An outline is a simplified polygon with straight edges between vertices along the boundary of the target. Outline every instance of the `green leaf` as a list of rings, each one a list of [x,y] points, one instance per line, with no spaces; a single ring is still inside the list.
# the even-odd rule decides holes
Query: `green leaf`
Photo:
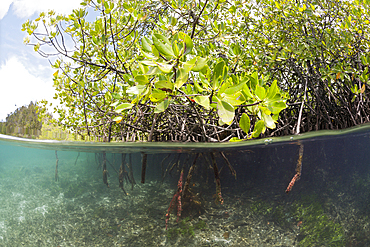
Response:
[[[141,50],[142,55],[148,59],[155,60],[158,58],[150,53],[148,53],[143,50]]]
[[[234,137],[230,139],[229,142],[239,142],[243,140],[238,138],[238,137]]]
[[[186,73],[189,73],[192,69],[194,66],[196,62],[196,57],[194,57],[194,58],[190,60],[185,62],[186,63],[182,63],[182,67]]]
[[[271,104],[272,108],[273,109],[270,109],[273,114],[276,114],[281,113],[279,112],[286,108],[286,103],[284,102],[274,102]]]
[[[209,86],[210,85],[206,77],[203,73],[204,72],[202,72],[198,74],[199,76],[199,78],[202,84],[206,85],[204,86]]]
[[[167,80],[159,80],[159,81],[155,83],[155,88],[162,90],[163,89],[168,89],[172,91],[173,91],[174,85],[173,83]]]
[[[240,84],[233,86],[230,87],[225,90],[224,93],[229,94],[233,94],[237,92],[240,92],[243,88],[245,85],[245,83],[240,83]]]
[[[150,68],[147,73],[144,74],[147,75],[154,75],[161,74],[161,71],[157,68],[159,67],[150,67]]]
[[[178,57],[179,57],[179,49],[177,44],[177,40],[174,40],[172,43],[172,49],[174,53],[175,56]]]
[[[255,93],[257,97],[261,100],[265,99],[266,95],[266,93],[265,88],[258,85],[256,85]]]
[[[156,62],[156,65],[157,63],[159,69],[164,73],[170,73],[172,71],[173,65],[164,63]]]
[[[194,86],[196,90],[196,91],[200,93],[204,91],[204,90],[199,84],[196,80],[193,80]]]
[[[176,79],[175,86],[177,88],[181,88],[181,87],[188,79],[188,72],[186,72],[186,70],[182,68],[181,67],[178,71],[178,75]]]
[[[117,113],[119,113],[123,111],[124,110],[131,109],[133,105],[134,104],[128,103],[123,103],[119,105],[115,108],[114,112],[115,111]]]
[[[151,44],[150,40],[146,37],[143,37],[141,41],[142,41],[142,45],[141,45],[143,50],[146,52],[152,52]]]
[[[249,88],[245,83],[243,87],[243,92],[245,95],[246,96],[249,98],[254,98],[252,94],[249,89]]]
[[[139,75],[135,77],[135,81],[140,85],[144,85],[149,83],[147,82],[149,82],[147,77],[144,75]]]
[[[273,98],[275,95],[278,89],[277,85],[277,81],[275,79],[269,89],[266,97],[269,98]]]
[[[223,93],[221,94],[222,100],[223,100],[229,103],[234,106],[240,105],[244,102],[240,100],[239,99],[239,98],[241,94],[241,92],[237,92],[233,94],[229,94]]]
[[[209,97],[205,96],[196,96],[194,99],[196,103],[197,103],[202,106],[207,110],[211,109],[210,108]]]
[[[222,76],[222,72],[223,74],[225,64],[224,61],[219,62],[217,65],[216,65],[214,69],[212,85],[212,89],[215,90],[218,88],[220,83],[219,82],[219,77]]]
[[[229,125],[231,124],[233,120],[235,115],[235,111],[233,106],[227,102],[224,101],[217,98],[217,111],[220,118],[223,122]]]
[[[145,91],[146,87],[146,85],[139,85],[131,87],[126,90],[126,93],[136,95],[138,95]]]
[[[264,121],[266,127],[267,127],[271,129],[277,128],[276,127],[276,126],[271,116],[272,115],[268,115],[263,112],[262,111],[262,115],[261,116]]]
[[[38,44],[34,45],[34,51],[38,52],[36,51],[38,51],[40,47],[40,43],[36,43]]]
[[[158,104],[154,110],[154,113],[159,113],[164,111],[168,108],[170,101],[167,99]]]
[[[157,67],[157,63],[154,62],[150,60],[145,60],[141,61],[138,61],[141,63],[147,66]]]
[[[169,41],[164,35],[160,34],[153,34],[152,39],[153,39],[153,43],[156,49],[162,54],[167,56],[171,56],[175,57],[174,52],[173,52],[171,43]]]
[[[196,62],[193,68],[192,67],[192,71],[197,72],[201,71],[207,64],[208,59],[207,58],[197,57],[196,58]]]
[[[240,128],[246,133],[248,133],[250,128],[250,120],[249,116],[245,113],[243,113],[240,119],[239,124]]]
[[[191,53],[193,47],[193,43],[191,38],[186,34],[184,33],[180,33],[180,37],[184,40],[185,44],[185,48],[184,55],[186,55],[190,53]]]
[[[252,137],[256,138],[262,133],[264,126],[264,121],[262,120],[260,120],[255,124],[254,129],[252,135]]]
[[[149,97],[151,101],[155,103],[155,102],[159,102],[166,98],[167,96],[166,92],[162,91],[163,90],[154,89],[153,90],[150,96]]]

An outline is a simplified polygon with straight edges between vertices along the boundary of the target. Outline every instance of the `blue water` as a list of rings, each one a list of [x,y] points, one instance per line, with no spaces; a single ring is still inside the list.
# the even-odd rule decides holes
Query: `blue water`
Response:
[[[311,246],[370,246],[370,148],[370,127],[366,125],[345,131],[313,132],[305,135],[225,144],[137,143],[95,143],[28,140],[0,135],[0,246]],[[178,206],[176,196],[166,225],[166,213],[177,190],[181,171],[183,171],[182,186],[188,180],[189,192],[182,200],[181,215],[177,221]],[[286,194],[286,189],[295,175],[301,146],[303,151],[300,177]],[[122,190],[119,183],[119,170],[123,160],[124,173]],[[142,175],[142,158],[147,155],[146,173]],[[218,192],[217,176],[221,187],[222,205]],[[104,178],[104,153],[106,157],[106,182]],[[212,155],[215,159],[218,175],[212,162]],[[192,177],[188,179],[188,172],[193,169]]]

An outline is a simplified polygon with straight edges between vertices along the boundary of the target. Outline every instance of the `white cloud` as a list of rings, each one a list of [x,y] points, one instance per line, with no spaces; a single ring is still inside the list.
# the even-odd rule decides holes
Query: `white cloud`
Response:
[[[8,11],[10,6],[13,1],[14,0],[1,0],[0,5],[0,20],[5,16]]]
[[[42,66],[41,70],[50,70],[50,76],[47,78],[43,77],[40,73],[35,73],[27,69],[26,67],[19,57],[13,56],[0,66],[0,121],[5,119],[7,115],[22,105],[28,105],[32,101],[46,99],[53,102],[54,91],[52,77],[52,69],[45,66]]]
[[[41,11],[55,10],[56,13],[65,14],[71,14],[72,10],[80,7],[80,0],[1,0],[0,7],[0,20],[5,16],[9,9],[9,6],[13,3],[12,9],[18,17],[25,18],[29,17],[36,13],[43,12]]]

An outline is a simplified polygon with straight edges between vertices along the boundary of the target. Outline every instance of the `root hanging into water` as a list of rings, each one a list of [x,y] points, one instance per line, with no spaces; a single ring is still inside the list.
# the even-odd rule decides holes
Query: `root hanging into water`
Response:
[[[304,145],[299,142],[298,141],[298,145],[300,146],[299,153],[299,155],[296,168],[296,173],[290,182],[285,192],[288,194],[292,189],[292,188],[297,180],[299,180],[301,175],[302,169],[302,160],[304,148]]]
[[[132,188],[132,191],[134,186],[136,183],[133,175],[132,164],[131,157],[131,153],[129,153],[129,160],[127,164],[126,162],[126,165],[129,171],[128,172],[128,176],[132,186],[131,190]]]
[[[80,152],[79,151],[75,161],[74,165],[76,165],[79,157],[80,156]]]
[[[144,185],[145,181],[146,170],[147,162],[147,154],[143,153],[142,158],[142,163],[141,178],[141,183],[143,183]]]
[[[128,177],[128,173],[125,169],[124,162],[125,162],[125,158],[126,154],[121,154],[121,165],[119,171],[119,187],[121,188],[125,195],[128,195],[123,186],[123,181],[125,177],[127,182],[128,179],[129,181]]]
[[[197,153],[193,161],[193,163],[191,167],[189,169],[185,184],[184,183],[184,188],[182,192],[183,199],[184,198],[188,197],[187,196],[187,195],[189,188],[190,183],[194,170],[197,159],[199,155],[199,153]]]
[[[166,218],[166,231],[168,227],[168,222],[170,217],[170,213],[171,211],[174,207],[177,201],[177,222],[178,222],[180,217],[181,217],[182,206],[181,202],[181,198],[183,190],[182,188],[183,184],[182,179],[183,181],[183,170],[181,170],[180,177],[178,181],[178,183],[177,190],[172,199],[170,203],[169,207],[167,211]]]
[[[232,166],[227,158],[223,152],[220,152],[221,155],[225,161],[231,173],[235,178],[236,180],[236,172],[234,168]]]
[[[223,204],[224,200],[223,200],[221,192],[221,184],[220,180],[219,173],[217,165],[215,158],[214,153],[211,152],[210,154],[211,156],[213,167],[214,174],[215,178],[216,188],[216,198],[215,202],[218,203]]]

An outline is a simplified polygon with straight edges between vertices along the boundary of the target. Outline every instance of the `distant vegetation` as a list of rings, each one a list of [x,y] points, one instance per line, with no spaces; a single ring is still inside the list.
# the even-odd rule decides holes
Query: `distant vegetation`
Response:
[[[9,114],[6,118],[6,122],[0,122],[0,133],[4,134],[8,134],[27,137],[35,138],[41,133],[42,123],[39,121],[37,111],[37,105],[31,101],[28,106],[23,106],[18,108],[13,112]]]
[[[38,111],[37,103],[30,102],[29,106],[22,106],[18,108],[13,112],[10,113],[6,118],[6,122],[0,122],[0,134],[12,135],[13,136],[23,137],[35,139],[44,139],[67,140],[77,140],[82,139],[77,135],[71,134],[68,130],[64,130],[60,127],[55,125],[50,113],[43,114],[43,119],[40,118]]]

